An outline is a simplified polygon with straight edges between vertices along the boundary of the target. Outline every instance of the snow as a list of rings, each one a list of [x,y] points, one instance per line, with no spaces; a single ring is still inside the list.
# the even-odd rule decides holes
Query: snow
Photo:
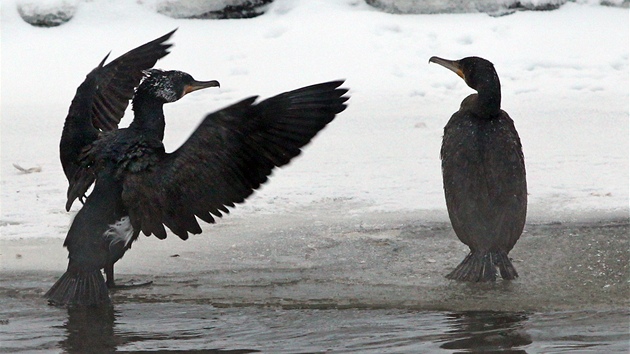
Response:
[[[261,17],[244,20],[186,20],[169,18],[134,0],[80,2],[73,20],[56,28],[34,28],[21,20],[12,1],[2,1],[1,140],[1,209],[0,230],[2,238],[41,237],[64,238],[73,214],[64,212],[66,182],[58,159],[58,141],[70,101],[86,74],[111,50],[110,59],[178,27],[171,53],[157,64],[159,68],[184,70],[199,80],[220,80],[221,88],[198,91],[166,107],[167,127],[165,145],[173,151],[188,137],[205,114],[253,94],[265,97],[310,84],[344,77],[351,94],[349,105],[290,165],[276,171],[268,183],[227,217],[236,219],[260,214],[278,218],[296,211],[357,216],[386,211],[415,214],[419,219],[448,221],[443,194],[439,155],[443,127],[471,90],[457,75],[427,61],[433,55],[453,59],[474,55],[493,61],[503,84],[503,108],[512,116],[523,141],[529,188],[529,223],[628,216],[629,153],[628,9],[569,3],[554,11],[517,13],[497,18],[482,14],[396,15],[381,12],[358,0],[275,0]],[[11,165],[41,168],[41,172],[23,173]],[[130,116],[124,117],[123,126],[130,124]]]

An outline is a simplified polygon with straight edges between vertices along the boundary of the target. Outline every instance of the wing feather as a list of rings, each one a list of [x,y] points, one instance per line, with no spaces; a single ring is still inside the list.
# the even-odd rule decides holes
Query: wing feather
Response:
[[[171,45],[165,43],[176,30],[149,42],[126,53],[104,66],[109,54],[102,60],[100,64],[87,75],[83,83],[78,87],[69,109],[64,125],[60,143],[60,156],[63,169],[70,184],[70,189],[81,190],[87,190],[90,186],[71,186],[79,181],[92,183],[94,179],[85,178],[80,175],[88,172],[84,171],[80,158],[84,149],[99,138],[100,132],[113,130],[117,129],[136,87],[143,76],[143,71],[152,68],[158,60],[168,54],[168,49]]]
[[[237,203],[241,203],[266,181],[274,168],[289,163],[314,136],[346,108],[346,89],[338,88],[344,81],[335,81],[310,86],[281,94],[255,104],[256,97],[250,97],[217,112],[207,115],[200,125],[183,145],[171,154],[166,154],[153,170],[126,176],[123,189],[123,200],[134,225],[139,227],[145,234],[154,233],[164,225],[181,238],[186,239],[189,233],[196,234],[202,232],[196,217],[213,224],[215,217],[220,217]],[[156,234],[159,238],[164,234]]]

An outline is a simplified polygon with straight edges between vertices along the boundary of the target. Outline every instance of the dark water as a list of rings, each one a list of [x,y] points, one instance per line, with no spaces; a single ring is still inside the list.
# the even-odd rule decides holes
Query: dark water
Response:
[[[479,311],[459,312],[435,312],[394,309],[286,309],[275,307],[253,306],[218,308],[209,304],[190,302],[118,302],[112,309],[70,310],[51,307],[39,298],[15,296],[1,299],[2,308],[0,316],[0,352],[64,352],[73,353],[132,352],[284,353],[341,352],[373,353],[478,352],[533,353],[572,353],[579,352],[602,353],[628,353],[630,340],[627,311],[604,312],[595,311],[540,313]]]

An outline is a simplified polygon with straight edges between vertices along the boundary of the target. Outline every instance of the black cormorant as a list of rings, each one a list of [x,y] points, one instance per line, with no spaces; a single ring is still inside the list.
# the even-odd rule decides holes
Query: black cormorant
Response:
[[[509,115],[501,109],[501,98],[500,81],[492,63],[480,57],[469,57],[454,61],[433,57],[429,61],[444,66],[463,78],[467,85],[478,92],[463,99],[458,112],[454,113],[445,127],[441,151],[443,181],[448,212],[454,230],[460,240],[470,248],[471,253],[446,278],[468,281],[495,281],[497,267],[503,279],[515,279],[518,275],[508,256],[523,231],[526,217],[527,201],[526,173],[520,138]]]
[[[69,250],[68,269],[45,295],[54,305],[95,306],[110,303],[107,287],[115,287],[113,267],[142,232],[163,239],[167,236],[165,226],[182,239],[203,232],[196,218],[211,223],[236,204],[242,202],[267,179],[274,167],[288,164],[314,136],[346,108],[346,89],[339,88],[344,81],[321,83],[281,94],[255,104],[256,96],[247,98],[216,112],[207,115],[186,142],[172,153],[166,153],[162,141],[165,127],[163,104],[176,101],[193,90],[220,85],[217,81],[199,82],[184,72],[150,69],[159,59],[167,54],[170,45],[164,43],[175,31],[130,51],[103,67],[105,59],[90,73],[79,87],[70,107],[61,138],[60,151],[63,168],[69,182],[66,209],[78,198],[82,199],[93,183],[94,187],[73,221],[64,244]],[[118,124],[131,98],[134,115],[133,121],[128,128],[118,129]],[[105,270],[107,283],[103,277],[101,269]]]

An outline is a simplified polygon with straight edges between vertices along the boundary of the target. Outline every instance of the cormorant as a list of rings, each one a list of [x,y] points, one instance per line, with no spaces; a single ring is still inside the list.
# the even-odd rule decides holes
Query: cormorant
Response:
[[[220,86],[217,81],[200,82],[183,72],[151,69],[158,59],[168,54],[169,44],[164,43],[174,31],[125,54],[103,67],[105,59],[90,73],[79,87],[70,107],[61,138],[60,155],[64,171],[69,181],[66,209],[78,198],[82,198],[93,183],[94,187],[73,221],[64,244],[69,250],[68,269],[46,294],[50,303],[57,305],[80,306],[97,306],[110,303],[108,288],[115,287],[113,267],[142,232],[163,239],[167,236],[165,226],[182,239],[203,232],[196,218],[209,223],[243,201],[268,178],[274,168],[289,163],[314,136],[346,108],[347,90],[339,87],[344,81],[322,83],[283,93],[257,103],[257,96],[249,97],[223,109],[207,115],[186,142],[172,153],[167,153],[162,143],[165,125],[163,104],[176,101],[188,93],[202,88]],[[118,124],[131,98],[134,116],[129,128],[117,129]],[[103,278],[101,269],[105,270],[107,282]]]
[[[480,57],[468,57],[454,61],[431,56],[429,61],[445,67],[464,79],[467,85],[478,92],[463,99],[458,112],[454,113],[445,127],[441,151],[443,182],[448,213],[454,230],[460,240],[470,248],[470,253],[446,278],[475,282],[495,280],[497,266],[503,279],[513,279],[519,276],[508,256],[523,231],[526,217],[527,199],[526,173],[520,138],[509,115],[501,109],[501,98],[500,81],[492,63]]]

